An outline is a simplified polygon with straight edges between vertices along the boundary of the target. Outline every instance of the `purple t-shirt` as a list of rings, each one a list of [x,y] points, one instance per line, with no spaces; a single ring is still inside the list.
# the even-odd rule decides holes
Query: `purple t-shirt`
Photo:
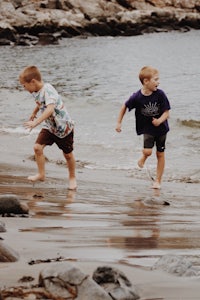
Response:
[[[138,135],[143,134],[149,134],[155,136],[160,136],[166,134],[169,130],[169,126],[167,120],[158,126],[157,127],[152,124],[152,118],[159,118],[166,110],[170,110],[170,104],[168,99],[165,93],[160,89],[158,89],[148,96],[143,95],[140,90],[132,94],[130,98],[125,102],[125,105],[128,109],[130,111],[135,108],[136,126],[136,131]]]

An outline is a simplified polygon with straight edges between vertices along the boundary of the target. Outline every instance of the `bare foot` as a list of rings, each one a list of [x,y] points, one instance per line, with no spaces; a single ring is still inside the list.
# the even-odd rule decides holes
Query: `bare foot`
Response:
[[[77,189],[77,185],[76,178],[72,178],[70,179],[69,180],[69,188],[67,189],[72,190],[76,190]]]
[[[153,189],[160,189],[161,187],[160,183],[157,181],[155,181],[152,186]]]
[[[143,168],[144,166],[145,161],[143,155],[138,161],[138,166],[139,168]]]
[[[29,175],[28,180],[32,182],[40,181],[44,181],[46,179],[39,174],[35,174],[37,175],[30,176]]]

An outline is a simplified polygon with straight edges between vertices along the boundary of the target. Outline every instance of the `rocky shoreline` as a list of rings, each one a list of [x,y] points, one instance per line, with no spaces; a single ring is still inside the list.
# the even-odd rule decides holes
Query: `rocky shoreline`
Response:
[[[43,45],[48,44],[57,44],[61,38],[68,38],[76,36],[86,37],[91,36],[130,36],[154,32],[176,30],[187,31],[191,29],[200,29],[200,0],[193,0],[189,1],[183,0],[106,0],[87,0],[83,1],[77,0],[2,0],[0,4],[0,45],[20,45],[29,46],[39,44]]]

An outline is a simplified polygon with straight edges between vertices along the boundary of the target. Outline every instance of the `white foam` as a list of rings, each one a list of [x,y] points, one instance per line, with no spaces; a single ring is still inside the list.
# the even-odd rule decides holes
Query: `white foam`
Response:
[[[18,134],[27,136],[32,135],[39,132],[39,130],[38,129],[34,129],[30,131],[30,130],[25,128],[21,126],[15,128],[7,127],[2,127],[0,128],[0,132],[8,133],[12,134],[15,133],[13,134]]]

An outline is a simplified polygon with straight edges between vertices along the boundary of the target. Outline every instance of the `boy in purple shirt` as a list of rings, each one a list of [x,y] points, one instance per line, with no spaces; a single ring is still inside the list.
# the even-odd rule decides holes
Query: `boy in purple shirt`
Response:
[[[152,154],[152,149],[156,143],[157,169],[156,178],[154,182],[152,187],[155,189],[160,189],[161,185],[162,176],[164,171],[165,161],[165,156],[164,154],[166,137],[169,130],[168,122],[167,120],[169,117],[170,104],[168,99],[165,93],[160,89],[158,89],[159,81],[159,74],[158,70],[150,66],[146,66],[141,69],[139,74],[139,78],[142,84],[142,88],[132,95],[122,106],[118,117],[116,129],[117,132],[121,132],[122,121],[127,109],[130,111],[135,108],[136,126],[136,131],[138,135],[143,134],[144,138],[144,146],[141,157],[138,162],[138,166],[142,169],[147,158]]]

